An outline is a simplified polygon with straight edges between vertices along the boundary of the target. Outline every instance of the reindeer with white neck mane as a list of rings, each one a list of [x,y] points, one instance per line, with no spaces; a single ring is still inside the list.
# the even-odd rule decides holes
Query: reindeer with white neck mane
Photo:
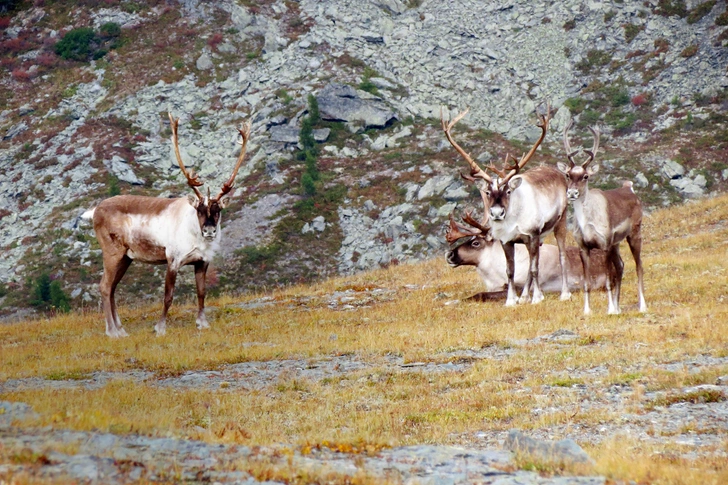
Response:
[[[573,120],[564,128],[563,139],[569,166],[562,162],[558,162],[557,166],[569,182],[566,194],[573,206],[575,219],[574,236],[581,250],[581,257],[585,275],[590,275],[590,251],[597,249],[606,251],[609,276],[607,280],[608,306],[608,314],[620,314],[619,301],[624,265],[619,253],[619,243],[626,238],[635,262],[638,279],[639,311],[646,312],[647,308],[644,297],[641,251],[642,240],[641,235],[642,205],[632,188],[632,182],[626,180],[621,188],[610,190],[588,189],[588,178],[599,171],[599,165],[589,166],[595,159],[599,148],[600,130],[589,127],[595,141],[591,150],[581,150],[589,156],[583,163],[577,164],[573,158],[580,150],[572,151],[568,137],[568,132],[573,124]],[[583,313],[590,314],[589,295],[589,277],[584,279],[585,304]]]
[[[501,244],[492,237],[486,210],[481,221],[475,220],[470,209],[465,214],[462,219],[468,226],[457,223],[451,213],[445,239],[451,245],[458,244],[447,253],[447,261],[453,267],[466,265],[475,266],[478,274],[486,287],[486,293],[480,293],[468,299],[486,300],[499,299],[506,296],[504,290],[507,286],[506,261]],[[542,244],[539,249],[539,285],[543,292],[559,292],[562,287],[562,276],[558,246],[550,244]],[[583,273],[579,248],[570,245],[566,250],[566,265],[567,283],[570,291],[578,291],[583,286]],[[528,284],[529,274],[529,253],[523,244],[515,244],[515,265],[514,280],[516,287],[523,288]],[[591,261],[591,288],[605,288],[606,268],[605,252],[595,249],[590,255]],[[481,190],[481,197],[488,202]]]
[[[554,168],[546,166],[536,167],[523,173],[519,173],[532,157],[546,135],[550,118],[550,107],[547,106],[546,114],[540,116],[541,135],[530,150],[518,160],[508,154],[505,159],[503,171],[498,169],[491,163],[487,168],[496,175],[489,176],[452,138],[451,129],[468,111],[463,111],[447,124],[441,116],[442,128],[449,142],[470,166],[470,175],[462,177],[475,182],[478,178],[485,183],[481,190],[485,198],[490,222],[490,231],[493,237],[501,242],[506,259],[506,272],[508,280],[507,307],[528,300],[529,287],[533,287],[532,304],[540,303],[544,298],[539,281],[539,247],[543,238],[553,231],[557,241],[562,275],[561,290],[561,300],[568,300],[571,295],[568,286],[565,246],[566,229],[566,183],[562,174]],[[525,243],[529,254],[529,276],[519,301],[517,297],[514,279],[515,269],[515,243]],[[514,164],[508,165],[509,159],[513,160]]]
[[[194,194],[184,197],[171,199],[128,195],[117,196],[104,200],[95,208],[83,213],[82,218],[93,221],[94,230],[103,254],[104,273],[99,284],[106,324],[106,334],[111,337],[122,337],[128,335],[122,326],[118,314],[114,295],[116,287],[133,261],[155,264],[167,264],[163,313],[154,329],[157,335],[164,335],[166,331],[166,317],[173,298],[174,288],[178,271],[183,265],[194,265],[198,302],[197,329],[209,328],[204,311],[204,303],[206,288],[206,271],[220,245],[221,238],[220,219],[222,209],[228,205],[236,176],[244,158],[251,128],[250,123],[244,123],[239,130],[241,137],[241,150],[231,176],[223,185],[219,194],[211,199],[209,189],[206,198],[197,187],[204,185],[192,169],[187,170],[181,157],[178,142],[178,120],[169,115],[172,133],[172,140],[178,164]]]

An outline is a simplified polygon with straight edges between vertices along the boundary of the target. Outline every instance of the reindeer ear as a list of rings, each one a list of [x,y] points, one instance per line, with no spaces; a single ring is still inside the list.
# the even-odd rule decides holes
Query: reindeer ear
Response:
[[[600,166],[598,165],[594,165],[587,168],[587,173],[590,177],[591,176],[599,172]]]
[[[187,197],[189,203],[192,207],[197,208],[199,204],[200,200],[199,199],[196,195],[192,194],[188,194]]]
[[[569,168],[565,163],[561,162],[557,162],[557,169],[562,173],[567,176],[569,172]]]
[[[511,190],[514,190],[520,186],[522,182],[522,178],[518,177],[519,178],[513,178],[508,184]]]
[[[218,201],[218,205],[219,205],[221,209],[224,209],[229,205],[230,201],[230,197],[223,197]]]

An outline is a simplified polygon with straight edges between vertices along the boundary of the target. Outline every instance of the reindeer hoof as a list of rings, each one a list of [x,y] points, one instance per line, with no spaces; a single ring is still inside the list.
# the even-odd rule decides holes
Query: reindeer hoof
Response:
[[[161,327],[158,325],[154,327],[154,331],[157,337],[158,336],[164,336],[166,333],[166,329],[165,327]]]
[[[197,322],[197,329],[200,330],[209,329],[210,327],[209,323],[207,322]]]
[[[127,337],[129,336],[125,329],[121,328],[117,331],[119,337]]]
[[[507,300],[505,304],[506,307],[510,307],[518,305],[517,304],[517,300],[515,299],[511,300]]]
[[[572,294],[569,292],[565,293],[562,293],[560,297],[560,300],[563,301],[567,301],[571,299]]]

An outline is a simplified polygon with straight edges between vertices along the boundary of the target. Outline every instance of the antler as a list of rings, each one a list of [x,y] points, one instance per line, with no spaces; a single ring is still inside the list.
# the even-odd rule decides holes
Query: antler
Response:
[[[188,182],[188,185],[192,188],[199,200],[204,200],[203,196],[197,188],[198,187],[203,185],[198,176],[191,168],[189,172],[186,169],[180,153],[178,142],[178,128],[179,118],[175,119],[170,112],[168,113],[172,134],[172,141],[178,164],[182,172],[185,176]]]
[[[550,103],[547,103],[546,110],[546,114],[539,115],[540,121],[537,126],[542,129],[542,134],[529,151],[529,152],[522,156],[520,160],[510,167],[504,167],[504,172],[509,169],[509,172],[504,178],[503,184],[507,182],[515,175],[526,165],[545,138],[547,132],[551,114]],[[515,157],[512,157],[514,161],[516,161]],[[505,158],[507,160],[510,155]]]
[[[594,142],[593,146],[591,150],[584,150],[584,153],[588,154],[589,156],[588,160],[581,165],[585,168],[594,160],[597,153],[599,147],[600,135],[600,131],[598,127],[594,127],[588,126],[589,130],[591,131],[594,138]]]
[[[248,141],[250,136],[251,124],[249,121],[242,124],[238,131],[241,137],[241,141],[237,142],[241,145],[241,151],[231,175],[227,182],[225,182],[219,194],[212,200],[219,201],[221,198],[232,190],[236,176],[245,156]]]
[[[571,167],[575,167],[575,162],[573,158],[579,150],[572,151],[568,137],[568,132],[574,124],[573,117],[565,127],[563,133],[563,140],[566,153],[568,159],[571,165]]]
[[[444,111],[441,106],[441,124],[446,137],[450,143],[456,150],[468,163],[470,167],[470,177],[463,175],[465,179],[473,181],[475,178],[479,178],[489,183],[492,181],[491,177],[483,170],[476,163],[454,140],[451,134],[451,128],[466,115],[469,109],[464,110],[448,123],[445,122],[444,117]]]
[[[449,216],[449,224],[446,231],[446,240],[449,244],[453,244],[460,239],[473,236],[479,234],[479,233],[456,223],[454,219],[452,212]]]

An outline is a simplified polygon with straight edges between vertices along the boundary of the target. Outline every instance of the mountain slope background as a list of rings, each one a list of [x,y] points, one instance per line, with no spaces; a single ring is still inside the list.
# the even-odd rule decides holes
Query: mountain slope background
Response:
[[[537,137],[534,112],[549,102],[554,111],[550,134],[532,162],[554,164],[564,157],[560,131],[572,116],[576,121],[571,146],[591,145],[586,126],[599,123],[603,130],[599,187],[615,187],[624,178],[632,179],[648,210],[724,191],[728,185],[726,110],[728,18],[724,2],[647,1],[637,2],[417,1],[149,1],[4,1],[0,6],[0,135],[0,313],[17,317],[32,308],[97,306],[101,256],[91,228],[80,223],[79,214],[112,194],[126,193],[169,197],[189,193],[172,155],[167,112],[181,118],[180,143],[185,158],[215,192],[227,178],[236,157],[236,125],[251,119],[254,131],[244,167],[238,176],[235,203],[223,216],[224,250],[209,275],[212,293],[257,290],[437,256],[446,248],[442,230],[449,212],[478,204],[476,193],[458,177],[464,165],[444,139],[440,126],[440,106],[453,114],[470,107],[469,115],[454,129],[457,140],[482,163],[498,163],[507,152],[519,155]],[[163,267],[133,265],[118,291],[125,301],[161,298]],[[314,129],[313,162],[306,162],[302,125]],[[49,282],[67,298],[48,302],[39,283]],[[177,295],[192,294],[191,270],[178,281]]]

